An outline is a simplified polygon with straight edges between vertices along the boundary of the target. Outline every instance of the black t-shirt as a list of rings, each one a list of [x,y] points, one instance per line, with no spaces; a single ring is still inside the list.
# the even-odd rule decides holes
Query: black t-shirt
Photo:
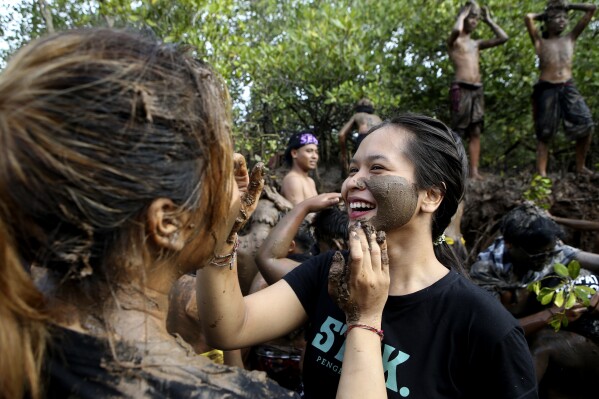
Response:
[[[510,398],[538,398],[533,363],[523,332],[518,323],[495,298],[457,273],[451,272],[434,284],[413,294],[389,297],[383,312],[382,326],[384,337],[381,347],[388,398]],[[345,316],[327,294],[327,280],[333,252],[328,252],[312,259],[298,267],[284,277],[295,292],[306,311],[310,321],[307,333],[307,344],[303,367],[306,398],[335,398],[341,371],[346,329]]]
[[[217,364],[202,356],[188,356],[182,361],[167,353],[162,357],[141,361],[139,350],[121,343],[115,342],[113,347],[117,362],[107,341],[66,329],[56,328],[53,332],[53,340],[46,359],[44,389],[46,398],[80,398],[84,399],[111,398],[254,398],[295,398],[297,394],[285,389],[266,377],[265,372],[250,372],[234,367]]]

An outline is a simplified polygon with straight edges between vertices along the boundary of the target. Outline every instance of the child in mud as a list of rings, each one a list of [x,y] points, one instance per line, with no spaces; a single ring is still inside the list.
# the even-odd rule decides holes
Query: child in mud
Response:
[[[592,19],[597,7],[593,3],[571,4],[564,0],[548,0],[544,13],[530,13],[525,16],[525,24],[539,60],[540,78],[534,86],[532,97],[533,107],[533,116],[537,141],[537,171],[542,176],[546,176],[550,141],[557,133],[561,121],[568,138],[576,142],[575,149],[576,173],[588,174],[592,172],[585,167],[585,159],[591,144],[594,127],[591,111],[574,83],[572,73],[574,51],[576,41]],[[568,13],[571,9],[585,12],[570,33],[563,34],[568,22]],[[535,21],[544,21],[542,33],[536,28]]]
[[[364,139],[351,161],[350,174],[342,185],[342,197],[348,209],[351,226],[348,252],[327,252],[311,259],[284,276],[282,280],[252,295],[242,297],[234,270],[206,267],[198,272],[198,305],[203,315],[207,338],[212,345],[226,349],[249,346],[287,333],[309,321],[303,373],[306,398],[356,397],[513,398],[537,398],[533,365],[523,333],[516,320],[491,296],[462,276],[462,265],[454,259],[442,236],[463,197],[468,166],[464,149],[445,125],[434,119],[418,115],[402,115],[378,126]]]
[[[69,31],[39,39],[17,52],[0,76],[0,316],[0,396],[8,398],[219,397],[286,397],[295,396],[259,374],[213,363],[205,357],[189,355],[189,348],[167,333],[165,320],[168,306],[167,293],[177,278],[203,264],[228,265],[233,255],[222,255],[229,232],[243,224],[244,218],[234,219],[239,209],[246,217],[252,213],[261,185],[248,186],[241,160],[234,176],[228,95],[223,81],[209,66],[193,58],[188,50],[128,32],[106,29]]]
[[[484,119],[484,101],[482,75],[480,69],[480,51],[503,44],[508,40],[508,36],[499,25],[494,22],[488,7],[481,7],[474,1],[467,1],[459,12],[447,42],[448,53],[455,70],[455,76],[450,88],[450,107],[452,126],[463,138],[467,140],[470,159],[470,177],[474,179],[483,179],[478,170],[481,147],[481,137]],[[496,37],[489,39],[475,39],[470,36],[477,27],[481,19],[490,27]]]

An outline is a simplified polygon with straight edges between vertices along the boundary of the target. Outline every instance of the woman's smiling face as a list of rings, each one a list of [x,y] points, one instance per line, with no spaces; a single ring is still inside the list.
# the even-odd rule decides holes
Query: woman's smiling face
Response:
[[[390,231],[398,228],[409,222],[417,209],[419,194],[414,183],[414,166],[404,154],[410,137],[413,133],[395,126],[385,126],[371,133],[364,139],[350,163],[349,176],[342,185],[342,195],[348,209],[350,221],[369,220],[377,230]]]

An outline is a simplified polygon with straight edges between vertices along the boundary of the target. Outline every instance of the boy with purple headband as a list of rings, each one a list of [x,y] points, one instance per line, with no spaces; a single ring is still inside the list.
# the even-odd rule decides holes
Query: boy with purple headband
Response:
[[[309,176],[309,172],[316,169],[319,157],[318,152],[318,139],[309,131],[302,131],[291,136],[285,154],[285,161],[291,168],[284,178],[281,187],[281,194],[294,205],[318,194],[314,180]]]

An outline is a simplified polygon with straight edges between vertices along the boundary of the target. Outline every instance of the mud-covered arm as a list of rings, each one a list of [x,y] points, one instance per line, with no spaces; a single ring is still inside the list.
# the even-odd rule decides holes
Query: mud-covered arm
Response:
[[[502,44],[506,42],[509,38],[505,31],[493,20],[489,10],[486,6],[482,8],[482,16],[483,20],[491,29],[494,32],[495,36],[493,39],[485,40],[481,40],[479,43],[479,49],[484,49],[497,46]]]
[[[464,25],[464,21],[471,11],[471,7],[470,2],[460,9],[457,17],[451,32],[447,40],[448,49],[449,48],[453,47],[454,42],[456,41],[460,34],[463,30]]]
[[[374,229],[351,226],[349,243],[350,255],[347,264],[339,251],[334,255],[329,276],[329,293],[346,314],[347,333],[340,380],[337,392],[337,398],[382,398],[387,396],[381,352],[381,341],[384,333],[381,329],[382,314],[389,292],[389,261],[384,233],[376,235]]]
[[[342,166],[346,172],[348,167],[347,150],[347,138],[351,131],[355,123],[355,115],[350,118],[350,119],[341,129],[339,132],[339,144],[341,155]]]
[[[307,315],[292,288],[284,280],[247,297],[242,297],[237,274],[236,256],[231,256],[232,263],[226,261],[220,267],[209,260],[197,271],[196,286],[196,298],[202,327],[208,344],[215,348],[227,350],[243,348],[281,336],[298,327],[307,320]],[[237,232],[251,215],[254,210],[263,186],[263,165],[257,165],[252,172],[251,179],[247,174],[245,160],[236,158],[235,174],[241,196],[241,209],[228,240],[215,250],[216,254],[234,253],[235,239]]]
[[[579,261],[581,267],[586,269],[590,271],[595,274],[599,274],[599,254],[583,251],[577,251],[573,258]]]
[[[584,220],[578,219],[564,218],[551,215],[549,216],[557,223],[573,229],[585,231],[595,231],[599,230],[599,222],[595,221]]]
[[[537,50],[540,43],[541,38],[537,27],[535,22],[543,19],[547,16],[543,13],[529,13],[525,15],[525,25],[527,29],[530,38],[533,44]]]
[[[519,322],[524,331],[525,335],[527,336],[536,332],[546,327],[550,321],[553,315],[556,312],[549,309],[545,309],[541,311],[518,319]]]
[[[580,3],[578,4],[572,4],[568,5],[568,9],[571,10],[584,11],[585,13],[581,18],[573,29],[570,34],[575,41],[578,37],[589,24],[597,8],[596,4],[588,3]]]
[[[575,321],[589,310],[581,305],[576,305],[569,309],[559,308],[555,306],[550,307],[538,312],[518,319],[518,320],[526,335],[532,334],[546,327],[555,315],[559,313],[564,313],[570,323]]]
[[[270,285],[275,283],[280,280],[283,276],[296,267],[299,263],[287,258],[289,247],[297,232],[302,222],[309,213],[318,211],[329,207],[338,204],[341,197],[339,193],[324,193],[317,196],[305,200],[299,203],[281,219],[271,231],[257,252],[255,260],[259,270],[266,282]]]
[[[169,297],[168,315],[166,321],[167,331],[171,334],[178,335],[189,344],[198,355],[213,349],[206,344],[201,325],[196,298],[196,276],[183,275],[170,290]],[[243,368],[244,366],[240,350],[223,351],[224,364]]]

